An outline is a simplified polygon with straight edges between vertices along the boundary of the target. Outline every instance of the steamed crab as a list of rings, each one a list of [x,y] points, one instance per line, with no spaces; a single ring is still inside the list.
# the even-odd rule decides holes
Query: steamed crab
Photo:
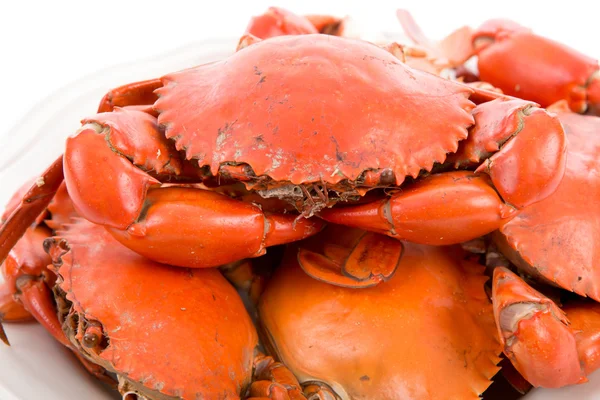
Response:
[[[544,300],[535,296],[535,305],[515,310],[512,304],[531,299],[509,290],[510,297],[494,295],[495,310],[484,294],[482,267],[464,259],[466,253],[454,245],[504,228],[558,193],[565,173],[567,142],[560,119],[533,103],[425,73],[404,63],[405,50],[396,45],[381,47],[360,40],[324,35],[327,17],[300,19],[271,9],[263,41],[251,32],[266,19],[253,20],[236,53],[225,60],[117,88],[102,98],[98,114],[84,120],[81,129],[68,139],[65,152],[26,192],[0,230],[0,259],[44,210],[63,182],[81,219],[57,225],[58,237],[44,241],[54,263],[53,274],[32,282],[56,289],[53,297],[38,314],[58,325],[56,336],[101,374],[108,370],[119,375],[121,392],[129,398],[193,397],[198,394],[290,398],[374,397],[477,396],[491,383],[502,347],[523,374],[537,367],[532,355],[514,345],[521,332],[514,329],[540,313],[560,314]],[[213,267],[263,255],[268,247],[306,240],[289,246],[289,254],[262,298],[260,313],[273,350],[303,382],[301,386],[285,367],[255,352],[257,335],[232,290]],[[357,309],[358,329],[340,320],[336,309],[324,317],[328,324],[314,323],[314,311],[339,299],[341,314]],[[189,356],[202,359],[216,351],[227,356],[222,364],[206,362],[204,372],[218,374],[215,382],[189,368]],[[351,363],[339,366],[335,343],[327,347],[328,339],[338,338],[345,351],[358,336],[366,351],[352,353]],[[423,343],[422,333],[402,320],[405,315],[431,329],[430,341],[440,345],[437,353]],[[143,310],[153,310],[156,338],[144,338]],[[430,351],[436,370],[423,368],[415,351]],[[435,300],[450,306],[438,320],[426,309]],[[305,333],[296,334],[291,311],[298,320],[312,323]],[[231,299],[216,306],[210,302],[207,289]],[[140,355],[152,346],[157,364],[149,367]],[[323,334],[320,351],[306,349],[308,340]],[[160,344],[175,342],[177,355],[171,360]],[[468,336],[448,322],[454,318],[471,327]],[[193,354],[188,352],[184,338],[200,337]],[[253,196],[287,203],[290,207],[272,207]],[[580,381],[595,367],[590,361],[582,373],[568,375]],[[589,348],[584,345],[569,353],[571,363]],[[334,226],[312,239],[325,226],[323,220],[356,228]],[[437,389],[436,382],[452,376],[454,384]],[[381,351],[381,343],[400,360],[390,361]],[[391,385],[400,382],[403,391],[391,393]],[[155,293],[164,293],[172,300],[160,302]],[[411,334],[405,342],[397,343],[398,334]],[[382,342],[369,344],[367,336],[374,335]],[[123,350],[128,346],[140,350],[132,355]],[[177,330],[176,339],[160,335]],[[373,298],[387,313],[371,306]],[[287,294],[307,290],[290,300]],[[421,296],[423,288],[436,296]],[[28,293],[19,300],[27,307]],[[496,289],[505,279],[495,278]],[[110,265],[111,281],[105,280]]]
[[[259,351],[257,333],[240,297],[217,269],[193,270],[168,266],[153,262],[122,246],[103,227],[91,223],[77,216],[72,207],[65,185],[61,186],[49,209],[51,218],[42,222],[45,212],[12,250],[3,270],[6,281],[2,287],[11,291],[15,298],[5,301],[4,307],[21,305],[39,321],[54,338],[74,352],[85,368],[106,383],[116,386],[126,400],[221,398],[267,399],[285,395],[292,399],[300,397],[300,385],[284,366]],[[4,320],[16,320],[9,315],[3,315]],[[58,235],[51,238],[50,228]],[[168,352],[162,347],[169,342]],[[106,279],[108,268],[111,279]]]
[[[87,360],[117,375],[120,391],[126,400],[138,399],[256,398],[274,398],[289,391],[283,385],[295,384],[295,379],[279,364],[257,351],[257,335],[252,322],[236,292],[216,269],[186,269],[172,267],[153,262],[131,251],[120,244],[102,227],[81,219],[76,219],[59,232],[59,236],[47,240],[45,246],[52,259],[58,279],[55,289],[59,319],[69,341]],[[109,268],[111,280],[104,279]],[[164,343],[169,343],[168,352],[163,347]]]
[[[493,310],[484,290],[484,266],[464,259],[466,254],[459,246],[436,247],[396,241],[398,247],[404,247],[404,254],[387,248],[389,237],[332,225],[318,236],[299,245],[300,249],[291,249],[265,290],[259,305],[260,319],[269,348],[300,380],[307,395],[320,393],[321,399],[478,399],[490,384],[497,371],[501,347],[496,337]],[[364,289],[347,288],[314,279],[305,272],[315,268],[332,270],[345,268],[349,265],[365,265],[366,269],[379,268],[397,268],[397,273],[386,282]]]
[[[504,19],[493,19],[485,22],[476,30],[464,26],[451,34],[442,42],[434,43],[426,37],[407,10],[399,10],[397,15],[406,33],[417,43],[450,59],[453,66],[460,66],[473,55],[477,56],[477,73],[474,77],[501,89],[505,94],[534,101],[546,107],[564,99],[574,112],[597,114],[600,101],[600,67],[598,61],[564,44],[539,35],[513,21]]]
[[[555,193],[524,211],[493,234],[492,239],[505,256],[521,270],[542,281],[599,301],[600,295],[598,284],[600,254],[594,240],[600,229],[600,209],[596,201],[600,195],[600,182],[598,158],[600,117],[578,115],[571,111],[565,101],[551,107],[565,127],[568,143],[567,167],[564,177]],[[526,335],[541,336],[544,329],[568,339],[570,344],[561,347],[562,357],[549,358],[556,343],[537,339],[537,347],[515,349],[515,340],[510,340],[510,334],[504,340],[505,352],[511,355],[518,370],[535,386],[556,387],[585,381],[585,375],[597,368],[596,360],[598,304],[594,302],[575,302],[576,306],[566,305],[566,317],[542,294],[530,290],[526,300],[519,306],[512,306],[512,314],[518,314],[525,320],[535,320],[538,314],[546,314],[545,326],[522,327]],[[506,281],[515,281],[509,285],[519,286],[517,277],[507,276]],[[509,301],[501,307],[506,307],[515,301]],[[559,367],[563,374],[555,375]],[[511,332],[505,323],[502,327]],[[521,289],[521,293],[526,293],[527,289]]]
[[[64,157],[64,177],[76,210],[85,219],[104,226],[119,242],[142,255],[159,262],[188,267],[211,267],[264,253],[266,247],[300,240],[321,230],[323,223],[312,214],[331,221],[387,234],[395,238],[433,245],[458,243],[492,232],[521,210],[553,193],[564,172],[566,146],[563,129],[557,119],[531,102],[508,98],[412,69],[384,49],[363,41],[320,34],[274,37],[248,45],[224,61],[203,65],[154,80],[121,87],[106,96],[99,109],[110,110],[84,120],[82,128],[67,140]],[[258,207],[196,186],[181,187],[176,184],[201,182],[208,187],[236,181],[264,197],[277,197],[293,204],[301,214],[268,213]],[[17,238],[18,228],[29,226],[33,211],[24,220],[22,210],[33,203],[20,205],[0,231],[0,236],[11,233],[13,240],[3,241],[0,256],[4,256]],[[27,194],[42,208],[44,200],[35,195],[40,191],[51,192],[61,180],[60,174],[43,174],[44,185]],[[377,188],[399,189],[403,190],[374,200],[362,197]],[[352,203],[362,199],[360,204],[334,208],[337,203]]]
[[[499,267],[494,272],[491,304],[484,288],[484,267],[476,262],[459,246],[429,246],[403,242],[396,245],[405,248],[402,254],[388,243],[388,238],[382,235],[331,225],[319,235],[291,247],[263,294],[259,304],[261,326],[265,344],[298,378],[306,395],[321,399],[360,399],[364,398],[415,399],[449,398],[478,399],[491,383],[491,379],[499,370],[499,355],[503,351],[519,372],[533,385],[550,388],[585,382],[586,376],[599,367],[600,305],[589,301],[572,301],[560,309],[554,302],[507,269]],[[378,285],[360,289],[339,284],[335,271],[346,270],[397,269],[397,273]],[[315,280],[311,275],[317,269],[330,271],[331,281],[325,273]]]

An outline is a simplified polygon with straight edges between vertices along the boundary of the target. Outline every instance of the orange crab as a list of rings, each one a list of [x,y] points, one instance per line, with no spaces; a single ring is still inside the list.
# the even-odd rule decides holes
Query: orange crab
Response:
[[[173,267],[150,261],[119,244],[104,228],[80,218],[70,217],[70,223],[63,221],[57,237],[45,238],[43,246],[28,246],[33,238],[38,239],[39,234],[27,233],[11,253],[6,270],[14,273],[3,287],[10,288],[16,282],[18,290],[17,298],[55,338],[73,351],[89,371],[108,383],[117,384],[107,372],[117,374],[119,390],[125,399],[155,399],[240,398],[257,400],[266,399],[304,399],[294,376],[282,365],[258,351],[257,332],[238,294],[216,269],[194,270]],[[30,263],[44,248],[51,257],[47,256],[54,266],[51,271],[44,272],[47,262]],[[50,275],[51,279],[38,279],[30,273]],[[106,280],[108,268],[111,278]],[[170,344],[165,352],[164,343]]]
[[[497,372],[501,347],[497,337],[492,308],[484,289],[484,267],[465,259],[466,254],[459,246],[437,247],[396,242],[405,249],[401,258],[398,251],[386,251],[389,238],[355,229],[331,225],[319,235],[299,244],[300,250],[292,248],[269,283],[259,303],[259,313],[266,345],[297,376],[308,398],[331,399],[477,399],[491,383],[491,377]],[[336,286],[314,279],[304,272],[317,268],[330,270],[359,269],[362,264],[373,264],[384,270],[397,268],[397,272],[389,280],[374,287],[359,289]]]
[[[323,226],[322,220],[301,218],[294,214],[268,213],[257,207],[199,187],[173,187],[173,183],[202,181],[207,186],[239,181],[265,198],[276,197],[293,203],[305,218],[315,213],[327,220],[384,233],[397,238],[434,245],[457,243],[494,231],[520,210],[552,194],[563,175],[566,149],[563,129],[557,119],[532,103],[473,88],[410,68],[387,51],[369,42],[327,35],[278,36],[249,45],[222,62],[203,65],[154,80],[117,89],[105,97],[100,108],[108,111],[84,120],[82,128],[67,141],[64,159],[64,177],[76,209],[87,220],[105,226],[115,238],[131,249],[158,262],[187,267],[211,267],[263,254],[268,246],[296,241],[317,233]],[[376,188],[399,188],[403,189],[383,199],[345,207],[328,208],[347,201],[352,202]],[[12,226],[26,226],[16,210],[0,232],[0,237]],[[136,103],[139,99],[154,101],[150,114],[139,110],[149,105]],[[0,247],[0,257],[13,245],[5,240]],[[471,171],[453,171],[454,166]]]
[[[27,317],[27,310],[79,356],[90,371],[106,379],[107,371],[119,376],[119,388],[125,399],[242,397],[265,398],[477,398],[491,383],[502,349],[516,367],[534,386],[558,386],[581,382],[596,368],[596,338],[600,329],[599,310],[591,304],[568,303],[563,311],[502,268],[495,271],[492,306],[485,295],[483,269],[455,244],[493,232],[499,246],[504,240],[515,248],[505,250],[511,259],[539,267],[540,253],[558,254],[566,236],[528,257],[527,250],[541,242],[517,231],[523,227],[555,239],[537,220],[549,217],[567,190],[582,189],[578,177],[595,172],[595,165],[579,147],[596,123],[553,107],[558,117],[534,103],[501,95],[479,81],[470,86],[424,73],[403,62],[408,53],[398,44],[381,47],[359,40],[317,34],[341,32],[341,21],[324,17],[302,17],[274,8],[251,22],[237,52],[226,60],[120,87],[106,94],[96,115],[84,120],[82,128],[67,141],[66,151],[24,194],[21,201],[13,201],[0,232],[0,259],[17,242],[5,265],[4,315]],[[325,224],[313,214],[333,223],[322,234],[288,246],[288,255],[259,302],[266,344],[301,378],[302,386],[286,368],[258,352],[255,330],[237,294],[216,270],[200,268],[247,265],[241,260],[262,255],[267,247],[299,241],[318,233]],[[570,264],[568,270],[543,269],[538,272],[567,288],[596,298],[593,270],[581,271]],[[460,63],[460,39],[471,33],[466,27],[439,47],[447,51],[426,53],[442,60],[438,65]],[[45,227],[39,216],[53,196],[56,205],[68,188],[74,200],[64,220],[55,211]],[[243,268],[225,271],[234,279],[245,279],[252,301],[259,297],[264,284]],[[59,229],[58,236],[44,242],[55,266],[47,270],[48,257],[38,245],[50,232]],[[548,332],[561,336],[565,344],[558,348],[546,339]],[[564,366],[565,373],[556,377],[550,369]],[[591,182],[588,202],[597,197]],[[252,193],[235,194],[240,184]],[[576,270],[580,283],[569,286]],[[70,219],[77,211],[84,219]]]
[[[600,164],[598,160],[600,117],[578,115],[573,112],[563,102],[552,107],[565,129],[568,142],[568,151],[566,172],[556,191],[547,198],[524,210],[512,220],[508,221],[493,235],[494,241],[504,255],[522,270],[545,281],[600,302],[600,251],[594,239],[600,235],[600,207],[597,201],[600,196]]]
[[[289,247],[286,256],[261,297],[258,308],[264,343],[298,378],[306,396],[324,399],[384,398],[388,399],[477,398],[490,386],[492,377],[500,368],[498,356],[502,350],[519,373],[533,386],[551,388],[586,382],[588,375],[600,367],[600,304],[578,300],[568,302],[562,310],[551,300],[531,287],[508,269],[499,267],[494,270],[490,304],[484,285],[487,280],[483,266],[478,264],[459,246],[435,247],[391,241],[387,236],[331,225],[319,235]],[[350,278],[348,284],[339,275],[356,277],[361,271],[396,271],[377,285],[366,285],[359,289]],[[510,365],[503,364],[510,374]]]
[[[144,258],[121,245],[102,227],[81,219],[76,219],[59,232],[59,236],[47,240],[45,246],[51,256],[58,279],[55,291],[57,297],[58,315],[69,341],[88,360],[118,375],[119,389],[125,398],[157,399],[170,398],[188,399],[207,398],[275,398],[283,392],[294,398],[293,390],[299,391],[299,386],[283,366],[257,352],[257,335],[253,324],[236,292],[216,269],[185,269],[162,265]],[[111,279],[105,279],[109,269]],[[256,377],[262,379],[253,383]]]
[[[568,142],[567,168],[564,177],[555,193],[524,211],[492,235],[493,242],[508,259],[526,273],[543,281],[598,301],[600,297],[597,262],[600,257],[593,239],[600,229],[600,210],[595,201],[600,195],[597,154],[599,144],[597,132],[600,128],[600,118],[580,115],[571,111],[565,101],[549,108],[559,117],[566,131]],[[596,361],[600,324],[598,303],[577,301],[564,306],[565,314],[544,295],[526,286],[524,282],[509,272],[503,270],[495,275],[494,290],[502,295],[493,295],[500,328],[504,331],[505,351],[519,371],[533,386],[556,387],[587,381],[586,376],[600,366]],[[557,337],[562,338],[560,347],[556,348]]]
[[[22,310],[2,315],[2,321],[12,322],[32,316],[58,341],[74,352],[81,363],[90,373],[110,385],[118,386],[109,373],[117,374],[119,389],[125,399],[163,399],[167,396],[180,399],[213,398],[220,396],[258,400],[274,398],[304,399],[294,376],[282,365],[259,351],[255,328],[239,296],[218,270],[191,270],[173,267],[150,261],[119,244],[103,227],[91,223],[77,216],[63,182],[50,204],[11,251],[2,269],[5,280],[0,288],[7,294],[0,304],[2,310]],[[5,214],[11,214],[28,184],[9,201]],[[110,279],[106,279],[106,268],[118,268]],[[163,343],[170,343],[168,353],[162,348]],[[242,282],[245,277],[236,278],[236,283]],[[140,304],[146,305],[149,309],[139,309]],[[172,338],[179,334],[183,339]],[[152,381],[151,376],[162,381]]]
[[[417,43],[451,59],[454,66],[459,66],[473,55],[477,55],[477,62],[479,79],[501,89],[506,94],[533,101],[547,107],[561,100],[566,100],[574,112],[595,114],[599,112],[600,102],[600,67],[597,60],[587,56],[566,45],[538,35],[511,20],[495,19],[487,21],[474,31],[465,26],[454,32],[440,43],[434,43],[425,36],[408,11],[399,9],[397,15],[406,33]]]

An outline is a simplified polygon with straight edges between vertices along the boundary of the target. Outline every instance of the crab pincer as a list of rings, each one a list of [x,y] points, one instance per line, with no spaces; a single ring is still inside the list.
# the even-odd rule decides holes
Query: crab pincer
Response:
[[[566,305],[562,310],[550,299],[532,288],[519,277],[508,269],[502,267],[494,270],[494,275],[492,296],[497,327],[506,355],[526,380],[536,387],[554,388],[586,382],[588,375],[599,367],[598,357],[600,346],[600,306],[596,303],[578,300]]]
[[[434,173],[402,186],[400,190],[385,199],[370,203],[322,210],[319,215],[328,221],[386,234],[392,237],[430,245],[449,245],[467,241],[494,231],[515,216],[523,209],[551,195],[557,188],[564,174],[566,158],[566,141],[563,129],[558,119],[530,102],[502,97],[476,105],[472,111],[473,123],[463,125],[466,130],[454,153],[442,156],[438,162],[445,165],[445,169],[458,168],[463,170]],[[434,134],[426,124],[422,124],[421,131],[423,136]]]
[[[65,172],[67,185],[77,211],[88,220],[106,226],[117,239],[139,253],[157,261],[181,266],[198,267],[211,267],[263,254],[265,247],[301,239],[319,231],[323,224],[317,220],[297,220],[293,215],[265,214],[258,206],[236,200],[212,191],[185,187],[164,187],[156,176],[179,176],[183,170],[182,162],[172,143],[163,136],[154,117],[136,110],[119,109],[110,113],[103,113],[84,121],[84,126],[76,135],[68,139],[65,154]]]

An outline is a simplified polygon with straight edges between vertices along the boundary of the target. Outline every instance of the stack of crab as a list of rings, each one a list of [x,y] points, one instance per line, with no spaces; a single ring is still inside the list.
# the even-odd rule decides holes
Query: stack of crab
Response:
[[[117,88],[103,97],[97,114],[83,120],[82,128],[67,140],[64,154],[13,197],[5,212],[0,233],[0,260],[4,261],[0,308],[4,322],[35,318],[93,374],[118,389],[125,399],[477,399],[494,381],[506,380],[523,394],[532,386],[552,388],[581,383],[600,365],[600,225],[600,138],[598,62],[509,21],[491,20],[475,31],[464,26],[439,43],[428,40],[405,10],[397,16],[415,45],[377,44],[345,37],[345,20],[324,16],[299,16],[274,7],[251,21],[235,52],[228,59]],[[464,66],[475,55],[477,72]]]

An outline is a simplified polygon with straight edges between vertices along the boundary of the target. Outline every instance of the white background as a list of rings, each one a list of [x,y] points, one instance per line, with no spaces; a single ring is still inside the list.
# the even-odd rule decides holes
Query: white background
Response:
[[[399,30],[393,11],[399,7],[409,8],[428,34],[440,37],[464,23],[476,26],[489,17],[509,17],[534,28],[537,32],[563,41],[589,54],[598,53],[598,15],[593,1],[546,2],[538,1],[458,1],[403,0],[391,1],[324,1],[305,0],[296,2],[271,0],[227,1],[130,1],[126,0],[78,1],[29,1],[5,0],[0,2],[0,73],[2,89],[0,93],[0,139],[36,103],[66,84],[105,67],[161,53],[195,41],[217,37],[237,37],[243,32],[250,16],[264,12],[269,5],[280,5],[301,13],[330,13],[341,16],[349,14],[368,30]]]
[[[395,8],[409,8],[430,37],[441,37],[463,24],[476,26],[489,17],[507,17],[534,28],[536,32],[564,42],[593,56],[600,55],[596,30],[598,15],[593,1],[548,2],[536,1],[433,1],[405,0],[378,2],[371,0],[336,2],[305,0],[301,2],[252,0],[242,3],[223,1],[207,3],[200,1],[122,1],[107,0],[91,2],[0,0],[0,184],[0,198],[5,197],[26,178],[50,161],[49,151],[58,154],[61,143],[53,143],[46,135],[37,141],[15,140],[46,132],[38,126],[47,121],[48,131],[57,136],[82,117],[80,109],[88,109],[87,92],[66,98],[57,95],[49,101],[55,106],[56,118],[38,113],[31,121],[18,121],[36,104],[49,104],[43,100],[70,82],[81,80],[75,87],[89,89],[96,86],[91,81],[106,81],[106,74],[92,74],[100,69],[164,53],[194,42],[225,37],[238,37],[244,30],[250,16],[263,13],[269,5],[281,5],[299,13],[329,13],[341,16],[349,14],[370,34],[381,31],[400,31],[394,15]],[[99,389],[90,377],[81,370],[65,350],[34,324],[21,326],[13,324],[6,328],[14,347],[0,347],[0,396],[1,400],[68,399],[106,400],[114,398]],[[561,400],[565,399],[600,400],[600,370],[591,383],[561,390],[536,391],[527,400]],[[24,143],[29,143],[30,151],[12,164],[12,153],[19,153]],[[69,101],[73,98],[87,100],[65,110],[58,100]],[[113,69],[114,86],[124,83],[116,72],[122,69]],[[145,78],[147,71],[143,63],[136,66]],[[2,163],[13,165],[3,172]],[[20,131],[12,127],[16,124],[21,127]]]

